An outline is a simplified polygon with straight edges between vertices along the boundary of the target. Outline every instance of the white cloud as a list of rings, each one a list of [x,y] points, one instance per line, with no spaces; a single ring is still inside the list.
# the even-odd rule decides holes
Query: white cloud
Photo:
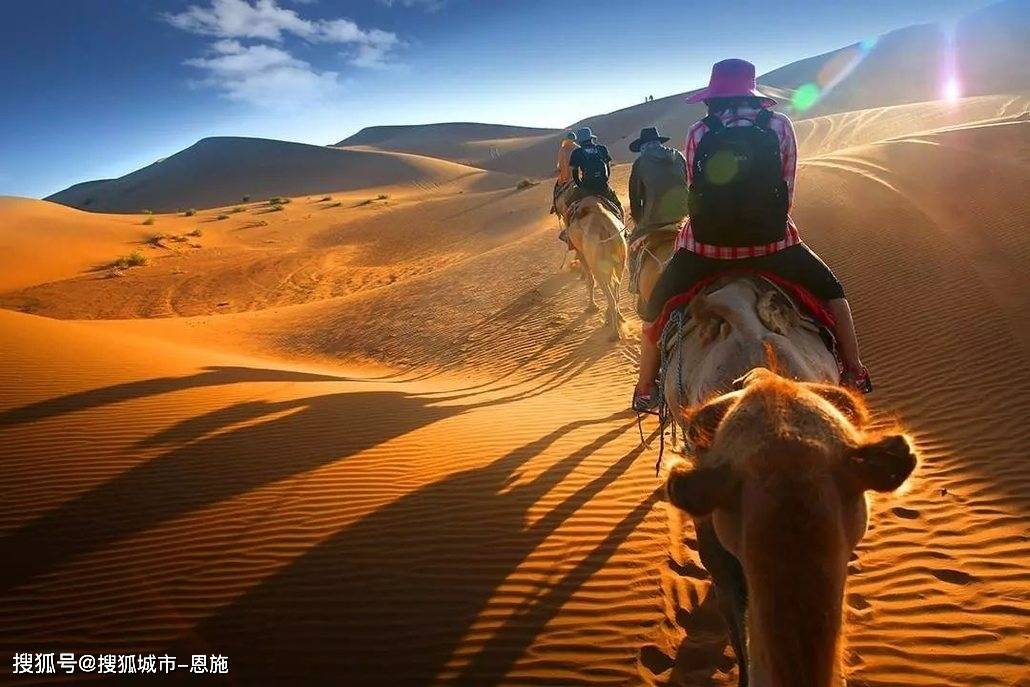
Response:
[[[212,45],[212,55],[186,60],[185,64],[207,72],[207,76],[196,83],[218,89],[226,98],[267,107],[279,107],[303,104],[330,98],[338,93],[340,86],[337,72],[316,70],[308,63],[277,47],[266,45],[244,45],[234,40],[221,40]]]
[[[427,11],[434,12],[442,8],[447,0],[379,0],[380,3],[388,7],[392,7],[395,5],[406,7],[422,7]]]
[[[295,11],[279,7],[274,0],[258,0],[252,5],[245,0],[211,0],[211,6],[206,8],[192,5],[180,14],[163,14],[163,18],[177,28],[198,34],[232,38],[247,38],[280,41],[286,32],[305,38],[311,38],[317,31],[315,24],[300,17]]]
[[[182,13],[162,15],[163,19],[177,28],[192,33],[220,38],[211,45],[211,55],[187,60],[184,64],[206,71],[208,76],[196,83],[217,88],[227,98],[265,105],[276,88],[276,100],[286,96],[297,102],[320,97],[338,90],[340,86],[337,72],[317,69],[307,62],[294,57],[283,45],[288,37],[296,37],[312,44],[329,43],[346,46],[344,56],[353,67],[379,69],[392,66],[393,51],[404,44],[395,33],[373,28],[363,28],[349,18],[307,20],[293,10],[280,7],[275,0],[210,0],[210,6],[191,5]],[[244,45],[241,40],[270,42],[276,44],[254,43]]]

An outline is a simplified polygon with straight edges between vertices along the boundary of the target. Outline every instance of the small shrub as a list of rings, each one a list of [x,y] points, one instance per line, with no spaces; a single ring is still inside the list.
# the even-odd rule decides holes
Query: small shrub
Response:
[[[149,263],[148,257],[141,252],[137,250],[125,256],[121,256],[113,262],[111,266],[118,269],[126,269],[132,267],[143,266]]]
[[[381,194],[376,197],[376,200],[386,200],[390,197],[386,194]]]
[[[153,211],[149,209],[144,209],[142,212],[142,214],[152,215],[153,213]]]
[[[145,243],[155,246],[160,246],[162,241],[169,237],[164,234],[152,234],[146,238]]]
[[[194,237],[199,237],[203,235],[202,229],[201,228],[197,228],[186,234],[187,236]]]
[[[335,202],[330,204],[328,207],[340,207],[342,206],[342,202],[341,201],[337,201]]]
[[[196,214],[196,210],[191,208],[191,209],[186,210],[183,214],[185,215],[183,216],[189,217],[193,216]]]
[[[251,199],[251,195],[244,195],[242,198],[242,202],[245,203],[249,203]]]
[[[219,214],[216,218],[216,220],[225,220],[229,218],[229,214]]]
[[[330,196],[323,196],[320,200],[320,202],[327,202],[332,200],[332,197]]]
[[[152,217],[148,217],[141,223],[144,225],[148,225],[146,226],[153,225],[155,222],[155,218],[151,216]]]
[[[279,204],[273,204],[270,211],[283,211],[284,209],[283,205]]]
[[[275,196],[277,197],[272,197],[269,201],[269,205],[283,205],[287,204],[291,202],[290,198]]]
[[[522,190],[536,185],[537,183],[527,178],[524,178],[517,183],[516,188],[518,190]]]
[[[244,208],[240,206],[237,206],[233,208],[232,213],[239,213],[244,212]]]

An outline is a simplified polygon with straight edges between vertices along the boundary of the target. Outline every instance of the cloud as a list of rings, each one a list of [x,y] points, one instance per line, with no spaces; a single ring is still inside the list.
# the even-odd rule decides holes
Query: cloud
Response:
[[[220,40],[212,45],[212,53],[208,56],[186,60],[185,64],[207,72],[207,76],[195,84],[217,88],[227,99],[268,107],[308,103],[329,98],[339,93],[340,85],[337,72],[316,70],[308,63],[277,47],[266,45],[244,45],[235,40]]]
[[[381,69],[393,66],[393,52],[404,44],[395,33],[373,28],[363,28],[348,18],[308,20],[293,10],[280,7],[275,0],[210,0],[210,6],[191,5],[184,12],[160,15],[172,26],[194,34],[216,37],[207,56],[186,60],[184,64],[207,72],[207,76],[194,83],[217,88],[227,98],[266,106],[274,87],[277,98],[287,97],[297,102],[320,98],[341,88],[337,71],[319,69],[293,55],[284,45],[288,38],[300,39],[309,44],[336,44],[345,46],[344,56],[350,65],[360,68]]]
[[[213,0],[208,8],[192,5],[179,14],[162,14],[163,18],[175,27],[193,33],[230,38],[248,38],[281,41],[285,32],[309,39],[318,31],[313,21],[303,19],[293,10],[280,8],[274,0],[257,0],[253,6],[245,0]]]
[[[442,8],[447,0],[379,0],[380,3],[388,7],[392,7],[396,5],[410,8],[413,7],[421,7],[429,12],[435,12]]]
[[[364,29],[352,20],[346,18],[313,20],[304,19],[293,10],[280,7],[275,0],[257,0],[252,4],[246,0],[212,0],[209,7],[191,6],[181,13],[162,15],[165,20],[174,26],[188,32],[225,38],[259,39],[278,43],[283,41],[285,35],[292,35],[313,43],[331,43],[352,44],[359,49],[363,47],[373,49],[383,55],[401,44],[396,34],[378,29]]]

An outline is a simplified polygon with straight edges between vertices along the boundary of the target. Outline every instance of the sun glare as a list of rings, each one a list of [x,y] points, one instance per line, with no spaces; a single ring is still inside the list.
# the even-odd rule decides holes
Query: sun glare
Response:
[[[943,94],[945,99],[953,102],[959,100],[962,94],[961,89],[961,85],[956,77],[950,77],[944,84]]]

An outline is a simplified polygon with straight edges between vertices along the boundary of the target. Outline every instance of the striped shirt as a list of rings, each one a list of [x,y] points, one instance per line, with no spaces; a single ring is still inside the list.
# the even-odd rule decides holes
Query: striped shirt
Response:
[[[740,259],[770,254],[800,243],[801,239],[794,221],[788,217],[785,239],[773,243],[756,246],[720,246],[701,243],[694,238],[689,216],[683,222],[675,244],[676,249],[682,248],[709,258],[724,259]],[[769,126],[779,137],[783,176],[788,188],[788,209],[792,206],[797,166],[797,143],[791,120],[783,113],[774,113]],[[686,140],[685,155],[687,162],[688,184],[693,184],[694,162],[697,148],[708,127],[703,120],[694,124],[689,131]],[[752,126],[760,110],[748,107],[740,107],[733,111],[723,112],[720,117],[726,127]]]

